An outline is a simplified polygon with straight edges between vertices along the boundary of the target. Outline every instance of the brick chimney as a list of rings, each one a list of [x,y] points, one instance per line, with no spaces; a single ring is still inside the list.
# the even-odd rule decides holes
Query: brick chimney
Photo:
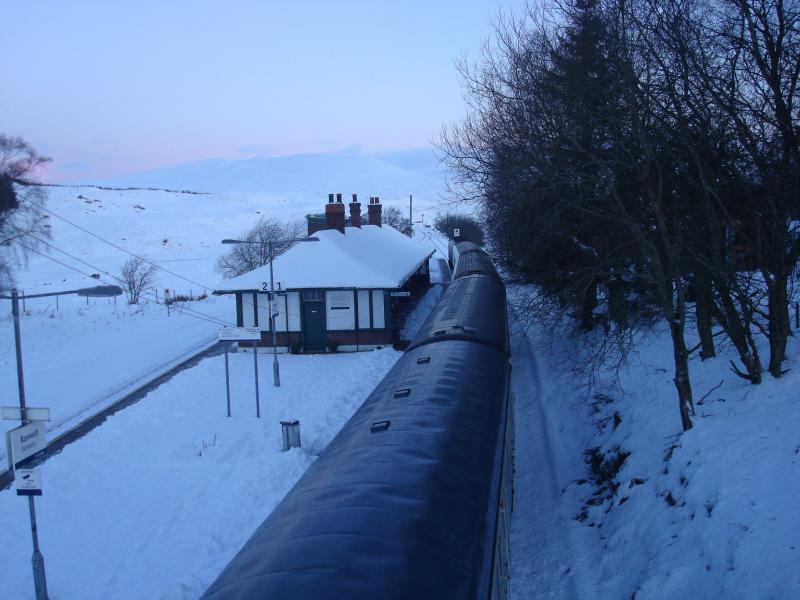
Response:
[[[350,215],[350,221],[352,226],[361,228],[361,205],[357,198],[357,194],[353,193],[352,196],[352,201],[349,205]]]
[[[336,194],[336,202],[334,202],[334,194],[329,194],[328,202],[325,207],[326,229],[336,229],[343,233],[344,233],[345,221],[344,206],[342,202],[342,194]]]
[[[382,224],[382,207],[379,200],[379,197],[370,197],[370,201],[368,207],[368,223],[371,225],[376,225],[380,227]]]

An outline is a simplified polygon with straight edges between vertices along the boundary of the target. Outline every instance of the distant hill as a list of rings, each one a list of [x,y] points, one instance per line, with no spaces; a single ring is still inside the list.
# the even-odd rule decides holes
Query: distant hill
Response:
[[[365,195],[379,195],[387,198],[415,194],[432,199],[439,196],[443,185],[443,171],[432,150],[422,149],[381,153],[364,153],[353,151],[322,154],[303,154],[280,157],[260,157],[233,160],[209,159],[126,176],[84,182],[103,185],[188,189],[207,192],[265,192],[284,195],[314,195],[338,192],[348,195],[355,192]]]

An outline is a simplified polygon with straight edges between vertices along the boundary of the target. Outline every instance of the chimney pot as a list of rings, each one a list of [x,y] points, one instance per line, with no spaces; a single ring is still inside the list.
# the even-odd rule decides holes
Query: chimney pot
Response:
[[[325,229],[336,229],[343,233],[345,228],[345,220],[344,207],[340,199],[338,203],[333,201],[333,194],[329,194],[329,203],[325,205]]]
[[[382,226],[382,207],[379,202],[379,197],[375,196],[370,199],[370,203],[368,207],[368,220],[369,224],[373,225]]]
[[[355,227],[361,227],[361,205],[357,199],[357,194],[353,193],[352,196],[352,201],[349,206],[350,210],[350,217],[351,225]]]
[[[337,203],[342,203],[342,195],[341,193],[337,193],[336,195],[336,199]]]

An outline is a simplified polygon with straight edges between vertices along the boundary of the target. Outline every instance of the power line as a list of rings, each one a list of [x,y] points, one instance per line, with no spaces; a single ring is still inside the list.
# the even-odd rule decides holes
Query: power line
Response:
[[[190,279],[163,267],[145,257],[138,255],[115,243],[100,236],[45,207],[43,203],[38,206],[43,210],[91,236],[129,255],[155,267],[173,276],[204,289],[213,289],[212,287]]]
[[[103,273],[119,283],[125,284],[124,280],[115,276],[104,270],[51,244],[31,234],[27,234],[36,240],[77,261],[95,270]],[[206,314],[191,308],[181,306],[180,310],[191,316],[211,323],[217,325],[230,325],[230,322],[224,320],[218,317]],[[91,278],[91,274],[86,273],[70,265],[58,260],[31,247],[21,242],[19,243],[27,250],[59,264],[80,274]],[[143,294],[151,299],[155,298],[154,302],[158,305],[166,307],[166,302],[162,303],[156,295],[145,291]]]
[[[78,229],[107,244],[123,252],[171,275],[187,282],[205,289],[209,289],[213,290],[213,287],[187,278],[166,268],[147,258],[136,254],[119,245],[96,234],[64,217],[45,207],[41,202],[38,206],[43,210],[47,212]],[[243,292],[241,295],[243,305],[250,307],[255,307],[255,303],[248,299]]]

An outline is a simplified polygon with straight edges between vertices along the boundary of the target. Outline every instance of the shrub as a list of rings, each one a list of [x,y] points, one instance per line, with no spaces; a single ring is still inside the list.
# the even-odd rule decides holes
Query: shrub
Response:
[[[453,229],[460,229],[460,234],[459,239],[469,241],[483,246],[484,240],[484,236],[482,228],[477,219],[468,215],[453,213],[446,213],[445,215],[437,217],[434,223],[434,227],[440,232],[448,238],[453,238]]]

